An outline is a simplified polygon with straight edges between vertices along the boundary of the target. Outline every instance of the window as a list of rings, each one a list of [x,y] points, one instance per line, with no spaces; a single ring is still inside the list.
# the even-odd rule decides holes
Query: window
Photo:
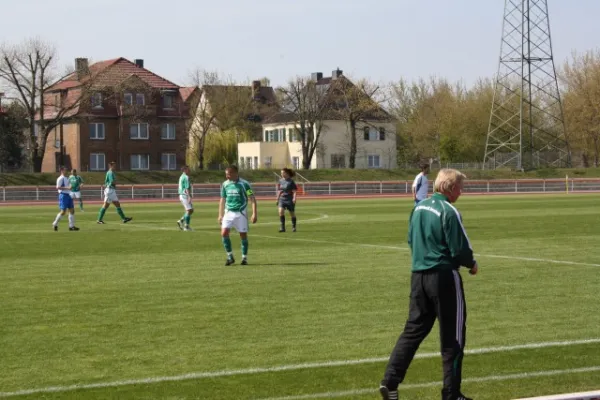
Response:
[[[61,144],[60,142],[60,138],[57,131],[58,129],[59,128],[54,128],[54,147],[58,149],[59,149]]]
[[[130,139],[138,140],[143,139],[149,139],[149,135],[148,124],[146,123],[136,123],[134,124],[130,124]]]
[[[258,158],[256,155],[254,158],[254,169],[257,169],[259,166]]]
[[[93,92],[91,99],[91,103],[92,107],[97,109],[100,108],[100,109],[103,108],[102,101],[102,94],[98,92],[94,93]]]
[[[379,130],[379,140],[384,141],[385,139],[385,133],[386,135],[385,129],[384,127],[380,127]]]
[[[363,128],[364,134],[364,140],[367,141],[375,141],[380,140],[379,137],[379,132],[374,129],[372,129],[369,127],[365,127]]]
[[[132,105],[133,103],[133,95],[130,93],[125,93],[124,96],[124,104],[128,105]]]
[[[295,156],[293,157],[292,158],[293,169],[298,170],[300,167],[299,157]]]
[[[369,140],[369,134],[370,130],[369,127],[365,127],[363,128],[364,140]]]
[[[266,130],[265,129],[263,137],[263,141],[266,142],[268,141],[268,132],[270,131]]]
[[[176,168],[176,154],[174,153],[163,153],[161,156],[161,168],[164,170],[175,170]]]
[[[145,105],[145,95],[142,93],[137,93],[136,96],[136,105]]]
[[[105,138],[105,128],[104,123],[90,123],[89,126],[89,138],[93,140],[104,140]]]
[[[131,161],[130,168],[132,170],[148,170],[149,168],[149,155],[145,154],[132,154],[130,160]]]
[[[172,109],[173,107],[173,97],[170,95],[165,94],[163,97],[163,109]]]
[[[345,155],[343,154],[331,154],[331,168],[345,168]]]
[[[89,165],[90,170],[95,171],[104,171],[105,169],[105,154],[103,153],[91,153],[90,156],[90,167]]]
[[[250,169],[252,169],[252,157],[246,157],[245,168]]]
[[[174,123],[163,123],[161,127],[161,139],[164,140],[175,140],[175,133],[176,127]]]
[[[380,156],[378,155],[368,155],[368,167],[371,168],[380,168]]]
[[[245,167],[244,157],[240,157],[239,164],[240,168],[242,169],[246,168]]]
[[[266,157],[265,156],[264,163],[264,167],[267,168],[271,168],[272,162],[272,157],[270,156]]]

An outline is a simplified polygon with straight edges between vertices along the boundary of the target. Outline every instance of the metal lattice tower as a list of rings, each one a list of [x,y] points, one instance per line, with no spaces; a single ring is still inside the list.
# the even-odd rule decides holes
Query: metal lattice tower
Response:
[[[522,170],[544,167],[570,167],[570,152],[566,136],[562,106],[553,56],[547,0],[505,0],[505,4],[500,55],[486,144],[483,168],[513,167]]]

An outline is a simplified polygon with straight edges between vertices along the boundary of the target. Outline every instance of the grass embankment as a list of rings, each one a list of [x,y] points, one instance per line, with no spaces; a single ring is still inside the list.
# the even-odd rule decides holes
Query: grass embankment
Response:
[[[386,170],[382,169],[362,170],[338,169],[319,169],[317,170],[300,171],[301,175],[310,181],[365,181],[412,180],[419,171],[414,169],[404,169]],[[508,170],[463,170],[467,175],[469,179],[507,179],[564,178],[566,174],[571,177],[588,178],[600,178],[600,169],[594,168],[586,169],[544,169],[522,173]],[[122,184],[149,184],[176,183],[180,174],[180,171],[149,171],[145,172],[119,171],[117,175],[118,182]],[[56,180],[57,173],[12,173],[10,174],[0,174],[0,186],[13,186],[30,185],[34,186],[53,185]],[[242,171],[241,176],[252,182],[273,182],[276,178],[275,173],[279,173],[279,170],[270,170],[263,169]],[[220,183],[224,178],[224,171],[198,171],[191,174],[193,183]],[[102,184],[104,180],[104,172],[85,172],[81,174],[87,184]],[[302,177],[296,177],[297,182],[303,181]],[[431,176],[435,176],[437,171],[433,170]]]

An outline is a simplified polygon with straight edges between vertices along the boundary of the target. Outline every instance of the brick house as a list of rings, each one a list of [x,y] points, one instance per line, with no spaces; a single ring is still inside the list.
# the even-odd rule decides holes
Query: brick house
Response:
[[[88,65],[88,59],[78,57],[75,61],[75,72],[50,87],[45,93],[44,119],[50,121],[60,115],[60,123],[49,133],[41,168],[42,172],[55,172],[61,164],[82,171],[106,171],[108,161],[117,161],[119,170],[175,170],[185,163],[190,113],[199,97],[199,90],[194,87],[182,87],[159,76],[145,68],[143,60],[130,61],[122,57]]]

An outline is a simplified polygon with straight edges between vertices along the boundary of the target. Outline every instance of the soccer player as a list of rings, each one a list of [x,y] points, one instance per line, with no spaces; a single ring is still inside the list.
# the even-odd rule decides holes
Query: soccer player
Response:
[[[297,188],[296,184],[292,178],[295,176],[295,172],[288,168],[284,168],[280,171],[283,178],[280,180],[278,185],[279,189],[277,199],[280,222],[280,227],[279,232],[286,232],[285,223],[285,211],[288,210],[292,223],[292,231],[296,233],[296,223],[297,221],[295,213],[295,209]]]
[[[69,222],[69,231],[80,231],[75,225],[74,209],[73,200],[70,193],[71,191],[71,185],[68,178],[65,175],[66,171],[66,167],[60,167],[60,175],[56,182],[56,188],[59,194],[59,207],[60,211],[53,222],[53,227],[54,231],[58,231],[58,223],[66,213],[67,209],[69,212],[68,218]]]
[[[80,209],[83,213],[83,204],[80,189],[84,182],[81,176],[77,176],[77,170],[72,168],[71,174],[68,178],[71,186],[71,197],[74,199],[78,199]]]
[[[398,386],[403,380],[415,353],[438,319],[440,330],[441,351],[443,363],[443,378],[442,400],[472,400],[461,394],[462,364],[464,352],[466,324],[466,309],[462,278],[458,271],[461,266],[468,268],[470,274],[475,275],[478,271],[478,266],[459,212],[453,205],[461,194],[465,176],[455,169],[441,169],[434,183],[434,194],[429,198],[419,203],[411,212],[408,240],[412,255],[411,291],[408,317],[405,327],[392,352],[380,388],[380,392],[384,400],[398,400]]]
[[[104,224],[103,219],[106,211],[109,207],[111,203],[115,205],[117,212],[121,219],[123,223],[127,223],[133,219],[130,217],[126,217],[122,209],[116,193],[116,180],[114,171],[116,167],[116,162],[109,162],[109,171],[106,173],[104,186],[105,186],[104,194],[105,196],[103,205],[99,211],[97,223],[100,224]]]
[[[179,179],[179,199],[185,210],[183,217],[177,221],[178,228],[185,231],[191,231],[190,225],[190,221],[193,210],[192,200],[190,183],[188,173],[189,175],[189,168],[186,164],[186,166],[182,167],[182,173]]]
[[[412,185],[412,189],[413,197],[415,204],[415,206],[421,201],[427,198],[428,192],[428,182],[427,175],[430,171],[429,164],[422,164],[421,168],[421,172],[416,176]]]
[[[252,204],[252,215],[251,219],[252,223],[256,223],[257,219],[257,203],[252,189],[250,183],[243,179],[239,178],[239,174],[237,166],[233,165],[226,168],[226,180],[221,187],[221,197],[219,207],[218,223],[221,224],[221,233],[223,245],[227,253],[227,260],[225,264],[227,266],[234,264],[235,260],[233,255],[231,241],[229,235],[230,230],[233,226],[239,232],[241,240],[242,261],[241,265],[247,265],[248,243],[248,218],[247,211],[248,199]]]

